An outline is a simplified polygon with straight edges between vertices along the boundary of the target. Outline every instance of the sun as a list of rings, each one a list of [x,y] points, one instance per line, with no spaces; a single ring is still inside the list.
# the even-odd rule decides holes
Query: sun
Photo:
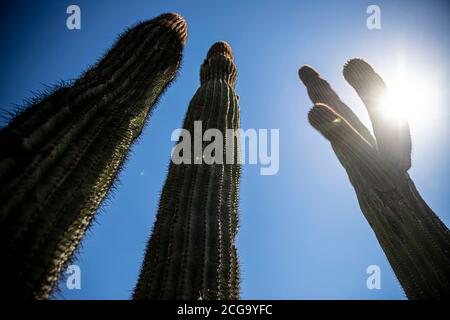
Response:
[[[419,124],[424,121],[426,121],[428,117],[438,105],[437,98],[440,96],[436,89],[436,85],[434,85],[432,79],[425,77],[403,70],[397,70],[393,75],[385,77],[388,90],[387,94],[382,98],[381,111],[384,116],[390,121],[402,121],[407,120],[410,125]]]

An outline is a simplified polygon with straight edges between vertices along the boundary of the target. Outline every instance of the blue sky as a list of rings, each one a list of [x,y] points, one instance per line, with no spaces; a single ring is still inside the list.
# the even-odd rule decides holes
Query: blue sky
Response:
[[[153,222],[173,143],[170,139],[171,131],[180,127],[190,99],[199,85],[199,69],[208,49],[215,41],[226,40],[232,46],[239,74],[236,91],[240,98],[242,128],[280,129],[280,170],[276,176],[261,176],[257,165],[244,165],[241,183],[240,214],[241,226],[238,237],[242,276],[242,299],[403,299],[404,295],[371,229],[361,213],[353,190],[343,169],[335,157],[328,143],[307,122],[306,115],[311,104],[297,76],[298,67],[306,63],[316,67],[342,97],[368,125],[368,117],[363,106],[341,75],[342,65],[349,58],[359,56],[372,63],[379,73],[388,76],[400,62],[412,74],[427,80],[434,90],[411,126],[413,141],[413,166],[410,172],[424,198],[446,224],[450,226],[450,203],[447,198],[450,185],[449,156],[449,133],[448,85],[450,78],[449,54],[450,6],[444,1],[207,1],[154,1],[138,0],[116,1],[45,1],[33,2],[17,0],[2,8],[0,23],[0,106],[7,109],[49,84],[77,77],[105,51],[125,27],[165,12],[177,11],[187,19],[189,31],[181,74],[160,102],[121,176],[119,188],[107,201],[85,239],[77,261],[82,273],[82,290],[69,290],[61,283],[56,299],[128,299],[135,284],[146,243]],[[82,30],[69,31],[66,27],[66,7],[71,4],[80,5],[82,15]],[[366,8],[371,3],[381,7],[382,29],[374,31],[366,28]],[[374,264],[380,266],[382,290],[366,289],[366,267]]]

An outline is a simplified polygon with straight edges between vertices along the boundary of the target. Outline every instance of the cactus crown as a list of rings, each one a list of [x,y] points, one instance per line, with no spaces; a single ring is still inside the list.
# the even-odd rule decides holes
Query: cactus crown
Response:
[[[237,70],[234,61],[234,57],[231,48],[229,44],[223,41],[219,41],[214,44],[209,50],[206,58],[201,67],[200,75],[200,79],[201,85],[211,80],[221,80],[227,83],[234,88],[236,83],[237,74]]]
[[[158,25],[166,27],[173,31],[180,39],[183,46],[185,45],[187,38],[187,34],[188,30],[186,22],[184,18],[180,14],[176,13],[165,13],[155,18],[153,22]]]

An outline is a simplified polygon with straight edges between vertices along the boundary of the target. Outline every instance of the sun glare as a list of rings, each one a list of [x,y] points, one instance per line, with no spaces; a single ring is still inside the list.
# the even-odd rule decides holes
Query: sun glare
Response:
[[[385,78],[389,92],[383,99],[382,112],[387,118],[393,121],[401,121],[405,118],[411,125],[420,123],[426,120],[430,113],[438,107],[438,101],[439,94],[430,79],[424,77],[420,77],[404,71],[394,73],[393,77]]]

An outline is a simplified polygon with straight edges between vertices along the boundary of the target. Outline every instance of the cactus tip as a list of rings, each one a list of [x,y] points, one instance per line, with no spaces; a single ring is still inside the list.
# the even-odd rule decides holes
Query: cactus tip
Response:
[[[183,45],[185,45],[187,38],[187,33],[188,31],[187,24],[183,16],[177,13],[172,12],[170,13],[166,13],[162,14],[155,19],[156,23],[170,28],[174,30],[178,34]]]
[[[346,62],[343,68],[343,74],[345,79],[350,82],[356,75],[361,74],[369,74],[374,72],[372,66],[362,59],[360,58],[352,58]]]
[[[300,78],[302,82],[306,84],[309,80],[320,77],[319,76],[319,74],[315,69],[308,65],[304,65],[299,69],[298,73]]]
[[[207,54],[207,58],[209,58],[216,55],[222,55],[227,56],[231,59],[233,60],[234,58],[231,47],[227,42],[223,41],[218,41],[212,45]]]
[[[321,103],[317,103],[312,107],[308,113],[308,119],[311,125],[320,131],[326,130],[329,127],[334,123],[335,124],[339,122],[335,119],[342,119],[339,115],[327,105]]]

